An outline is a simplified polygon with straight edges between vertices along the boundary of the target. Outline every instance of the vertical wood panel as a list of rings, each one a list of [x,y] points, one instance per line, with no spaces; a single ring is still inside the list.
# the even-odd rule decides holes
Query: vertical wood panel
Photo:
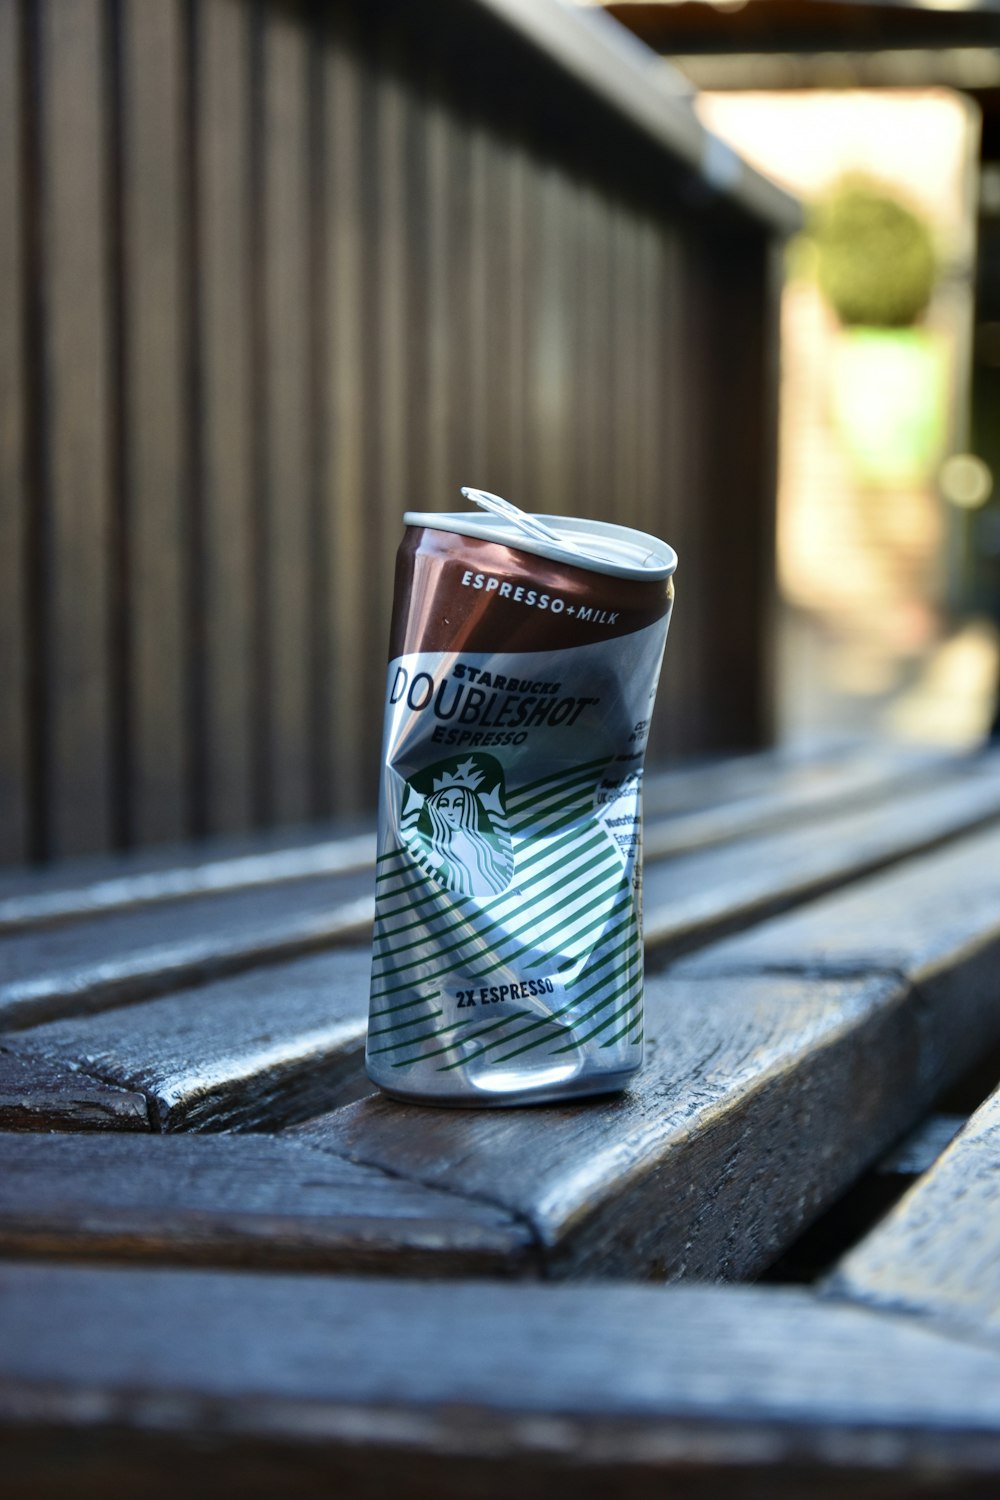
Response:
[[[29,503],[25,457],[25,367],[23,333],[23,279],[22,242],[25,208],[21,170],[22,57],[16,0],[0,0],[0,273],[0,681],[4,689],[3,712],[0,716],[0,863],[22,861],[29,853],[28,672],[26,537]]]
[[[355,728],[363,719],[369,658],[357,644],[363,628],[366,575],[363,474],[364,389],[362,376],[366,330],[363,316],[361,206],[360,78],[355,39],[337,32],[327,38],[323,75],[323,212],[327,283],[323,355],[329,404],[326,436],[323,493],[329,542],[323,615],[330,672],[328,716],[332,805],[340,813],[356,812],[368,794],[361,742]]]
[[[410,99],[404,146],[406,314],[407,340],[406,396],[407,400],[405,506],[419,510],[432,509],[433,499],[430,487],[428,370],[430,353],[428,196],[428,126],[429,108],[425,79],[419,72],[410,81]],[[397,518],[397,535],[401,535],[401,513]]]
[[[113,831],[112,795],[110,587],[109,342],[107,119],[108,96],[103,6],[96,0],[46,0],[40,4],[43,232],[45,242],[47,334],[44,356],[48,412],[48,496],[46,607],[49,670],[45,684],[51,784],[47,790],[51,852],[66,855],[108,847]]]
[[[460,483],[483,483],[532,508],[610,517],[662,534],[680,550],[679,600],[653,751],[756,742],[766,731],[773,453],[767,449],[774,375],[765,341],[775,315],[762,272],[764,236],[630,198],[628,178],[573,150],[559,100],[511,99],[487,67],[477,86],[457,53],[426,47],[426,28],[404,8],[317,7],[260,0],[0,0],[0,294],[0,674],[10,687],[0,738],[0,860],[146,842],[371,807],[375,794],[393,560],[405,508],[455,508]]]
[[[407,376],[408,366],[405,163],[408,110],[404,91],[395,70],[398,63],[392,36],[371,36],[363,85],[363,220],[366,239],[366,274],[364,549],[360,564],[365,582],[366,648],[370,669],[365,685],[365,709],[354,731],[360,737],[364,800],[370,806],[376,790],[381,742],[384,676],[393,590],[395,554],[402,534],[402,514],[406,506],[407,452]]]
[[[556,167],[547,162],[535,168],[528,211],[537,215],[535,231],[537,238],[537,258],[533,258],[533,306],[529,316],[530,380],[529,409],[532,471],[529,508],[545,513],[560,513],[563,499],[563,474],[562,431],[565,353],[560,301],[559,228],[560,186]]]
[[[234,831],[250,826],[253,814],[252,618],[254,613],[251,511],[249,184],[249,50],[246,7],[238,0],[213,0],[195,9],[197,76],[197,213],[196,276],[200,341],[201,410],[194,414],[199,425],[201,525],[198,546],[201,627],[196,645],[198,659],[197,718],[200,726],[201,826],[208,832]]]
[[[463,338],[468,354],[469,383],[468,416],[468,477],[461,482],[490,490],[497,487],[488,465],[488,430],[492,416],[490,405],[489,299],[491,292],[488,281],[489,247],[490,144],[485,130],[479,122],[470,122],[467,132],[468,212],[468,300]]]
[[[658,274],[658,251],[656,226],[645,216],[640,224],[640,261],[639,346],[637,360],[639,375],[639,398],[637,412],[639,435],[639,473],[638,484],[640,524],[645,529],[668,540],[663,529],[665,519],[660,488],[660,366],[657,354],[657,347],[663,315]]]
[[[181,261],[184,232],[182,185],[182,16],[179,0],[162,0],[152,7],[141,0],[128,0],[122,11],[122,209],[124,293],[123,444],[128,574],[128,741],[131,753],[127,794],[127,827],[138,844],[180,838],[188,829],[187,576],[185,425],[182,394],[185,320]]]
[[[482,473],[486,475],[485,486],[501,494],[511,494],[512,403],[511,350],[508,329],[512,304],[512,250],[508,222],[510,177],[508,164],[510,148],[507,139],[484,132],[486,145],[484,169],[485,227],[484,260],[484,312],[483,316],[485,409],[485,443]]]
[[[311,790],[309,605],[311,480],[309,470],[309,224],[308,73],[305,29],[296,19],[276,10],[267,15],[263,44],[262,194],[263,266],[263,378],[266,469],[261,562],[266,591],[266,776],[264,810],[268,822],[292,822],[308,816]]]
[[[519,139],[511,144],[507,161],[506,218],[510,295],[505,324],[505,332],[508,366],[508,396],[510,403],[508,495],[519,505],[527,507],[528,464],[527,457],[528,430],[526,413],[527,393],[527,347],[528,291],[530,275],[527,199],[528,157]]]
[[[425,207],[427,256],[426,312],[427,316],[426,383],[427,458],[428,490],[432,509],[447,509],[447,489],[450,471],[450,432],[453,419],[449,378],[451,315],[449,261],[451,176],[450,169],[450,121],[435,78],[426,116],[427,196]]]

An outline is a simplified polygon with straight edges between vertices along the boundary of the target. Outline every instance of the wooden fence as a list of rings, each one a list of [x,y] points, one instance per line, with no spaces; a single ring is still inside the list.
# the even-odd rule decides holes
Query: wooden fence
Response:
[[[548,0],[495,0],[297,5],[245,0],[0,0],[0,860],[13,863],[356,813],[374,803],[393,554],[404,507],[454,509],[462,482],[494,489],[533,509],[612,517],[665,535],[682,557],[653,755],[757,745],[768,739],[775,370],[775,242],[793,206],[717,146],[639,63]]]

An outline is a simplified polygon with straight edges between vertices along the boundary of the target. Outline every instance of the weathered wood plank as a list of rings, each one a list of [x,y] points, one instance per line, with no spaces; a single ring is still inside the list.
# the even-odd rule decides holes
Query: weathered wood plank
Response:
[[[0,1049],[0,1131],[149,1130],[146,1102],[142,1094],[125,1090],[81,1072],[73,1066],[37,1057],[25,1058]]]
[[[106,10],[99,0],[80,0],[72,5],[48,0],[38,6],[41,60],[41,179],[46,321],[43,357],[48,419],[46,438],[48,491],[46,536],[45,625],[48,669],[43,678],[50,782],[43,792],[48,822],[45,853],[66,855],[106,847],[112,842],[114,819],[111,732],[112,695],[110,641],[111,420],[108,174],[106,156],[108,93],[104,79]]]
[[[0,682],[5,684],[3,713],[0,717],[0,863],[16,863],[27,859],[30,845],[30,767],[28,699],[27,546],[30,501],[25,446],[26,376],[24,326],[25,294],[23,244],[26,207],[22,168],[22,76],[23,57],[17,0],[0,0],[0,202],[7,206],[0,216],[0,498]]]
[[[644,889],[646,944],[665,951],[678,951],[703,944],[739,928],[937,846],[995,820],[1000,812],[1000,766],[994,757],[974,764],[962,780],[932,790],[886,796],[875,805],[842,816],[831,812],[801,822],[795,827],[645,865]]]
[[[39,1066],[76,1066],[147,1097],[153,1127],[162,1130],[258,1129],[304,1119],[375,1090],[362,1069],[371,955],[365,947],[314,956],[285,965],[270,965],[240,976],[147,1002],[128,1011],[52,1023],[2,1038],[3,1045],[26,1062],[36,1060]]]
[[[295,1133],[315,1144],[421,1182],[496,1202],[533,1225],[550,1274],[737,1278],[757,1272],[914,1119],[921,1108],[916,1008],[906,986],[889,977],[840,981],[746,975],[716,983],[657,978],[647,983],[647,1064],[627,1092],[608,1101],[511,1111],[457,1111],[401,1106],[379,1095],[299,1127]]]
[[[817,1305],[808,1295],[785,1291],[615,1287],[413,1286],[370,1279],[14,1265],[0,1267],[0,1425],[4,1438],[6,1494],[113,1494],[122,1475],[157,1500],[192,1482],[194,1493],[378,1496],[545,1497],[569,1489],[589,1500],[613,1494],[637,1500],[668,1494],[687,1500],[725,1493],[737,1500],[787,1500],[808,1495],[896,1500],[903,1494],[986,1498],[1000,1475],[1000,1387],[996,1355],[859,1309]]]
[[[931,1168],[966,1123],[967,1116],[933,1112],[876,1164],[878,1173],[885,1176],[910,1177],[920,1176]]]
[[[0,1025],[8,1029],[81,1011],[96,1010],[250,966],[264,958],[285,957],[366,933],[371,916],[370,873],[362,871],[325,878],[301,878],[271,887],[231,891],[172,907],[166,903],[64,925],[59,931],[22,933],[0,942]],[[646,865],[646,940],[668,952],[702,944],[731,929],[942,841],[1000,812],[1000,778],[993,763],[983,763],[961,784],[901,795],[874,809],[839,817],[827,814],[795,828]]]
[[[419,1127],[386,1100],[370,1099],[301,1128],[308,1138],[423,1181],[487,1195],[533,1222],[555,1273],[603,1270],[670,1275],[752,1275],[835,1195],[834,1180],[843,1188],[924,1112],[934,1096],[1000,1037],[996,974],[1000,942],[1000,833],[990,831],[717,948],[647,983],[647,1035],[652,1055],[630,1092],[613,1103],[511,1115],[459,1117],[421,1110]]]
[[[238,0],[215,0],[193,10],[196,32],[195,138],[197,195],[195,272],[200,408],[197,414],[199,522],[195,636],[195,722],[200,731],[196,768],[198,832],[238,831],[252,824],[255,739],[252,646],[253,589],[252,466],[250,204],[250,72],[249,9]]]
[[[286,834],[214,841],[197,852],[192,846],[69,862],[44,872],[26,871],[0,878],[0,933],[120,909],[367,868],[374,863],[375,839],[368,831],[340,834],[336,828],[312,825],[308,831],[296,830],[293,843]],[[644,788],[645,818],[644,844],[648,860],[708,846],[788,824],[814,812],[865,806],[896,791],[926,787],[966,769],[953,756],[876,754],[805,761],[775,756],[749,757],[649,777]]]
[[[123,308],[122,448],[127,591],[126,701],[128,761],[124,791],[126,829],[130,842],[149,843],[180,838],[190,831],[186,677],[189,601],[187,581],[189,479],[184,391],[187,327],[181,262],[186,240],[183,117],[185,99],[183,14],[180,0],[151,7],[138,0],[129,0],[120,11]]]
[[[0,946],[0,1025],[7,1030],[71,1014],[105,1009],[150,995],[358,937],[370,928],[373,904],[368,873],[358,876],[297,882],[280,888],[224,894],[184,905],[119,914],[7,939]]]
[[[703,791],[684,785],[682,772],[655,774],[644,779],[644,851],[648,859],[704,847],[794,823],[819,812],[843,812],[873,804],[905,790],[916,790],[965,776],[970,766],[966,758],[923,751],[868,748],[846,755],[799,761],[748,756],[723,762],[729,769],[728,777],[711,776],[710,767],[702,768]]]
[[[373,868],[376,843],[374,832],[330,838],[319,828],[309,838],[297,830],[301,842],[286,844],[288,833],[268,841],[217,843],[199,856],[191,845],[158,853],[76,863],[70,872],[63,868],[42,872],[29,872],[0,891],[0,933],[211,894],[242,890]]]
[[[783,972],[817,976],[876,971],[897,973],[918,992],[925,1084],[936,1094],[947,1079],[954,1080],[1000,1039],[1000,1011],[997,1006],[997,976],[1000,959],[1000,831],[986,830],[939,851],[774,920],[678,965],[675,974],[724,976],[736,972]]]
[[[263,1136],[90,1135],[0,1135],[0,1256],[89,1257],[154,1260],[168,1264],[227,1264],[427,1273],[438,1269],[443,1247],[453,1274],[495,1275],[527,1270],[530,1263],[531,1235],[502,1210],[406,1182],[310,1148],[306,1143]]]
[[[825,1287],[830,1295],[860,1302],[870,1306],[917,1314],[925,1319],[1000,1344],[1000,1095],[998,1091],[977,1111],[932,1168],[906,1194],[890,1215],[840,1263]],[[1000,983],[996,985],[995,996],[1000,998]]]

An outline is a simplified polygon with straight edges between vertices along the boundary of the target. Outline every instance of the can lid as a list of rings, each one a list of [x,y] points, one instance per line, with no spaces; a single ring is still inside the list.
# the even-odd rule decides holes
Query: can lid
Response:
[[[677,566],[677,555],[671,547],[654,536],[614,523],[571,517],[528,514],[498,496],[466,486],[461,492],[490,513],[482,515],[475,512],[405,512],[404,524],[451,532],[507,545],[564,563],[568,563],[604,574],[651,582],[669,577]]]

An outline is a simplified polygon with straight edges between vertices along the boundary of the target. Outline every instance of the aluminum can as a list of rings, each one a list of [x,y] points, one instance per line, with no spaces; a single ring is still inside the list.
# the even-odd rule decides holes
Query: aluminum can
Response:
[[[398,554],[385,709],[367,1070],[373,1081],[395,1097],[427,1103],[469,1105],[528,1103],[620,1089],[641,1066],[643,1047],[640,794],[644,751],[672,604],[675,554],[656,538],[608,523],[546,516],[540,539],[499,515],[406,513],[406,532]]]

